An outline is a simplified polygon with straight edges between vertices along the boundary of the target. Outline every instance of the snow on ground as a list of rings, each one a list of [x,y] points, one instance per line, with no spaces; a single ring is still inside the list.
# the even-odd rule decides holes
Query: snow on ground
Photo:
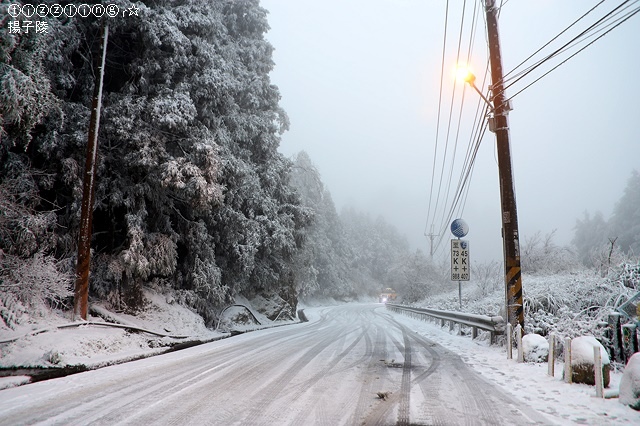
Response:
[[[100,316],[89,315],[88,322],[108,322],[136,327],[166,335],[162,336],[125,329],[90,324],[60,329],[56,327],[73,323],[68,312],[50,309],[41,309],[38,314],[28,318],[13,330],[0,327],[0,342],[18,338],[15,342],[0,343],[0,368],[41,368],[83,365],[91,369],[162,353],[174,345],[192,341],[208,341],[228,337],[231,331],[245,331],[293,322],[291,320],[274,322],[258,312],[246,299],[241,298],[238,302],[249,307],[261,324],[250,321],[244,324],[228,322],[222,325],[218,331],[207,328],[199,315],[175,302],[171,297],[147,291],[145,296],[148,303],[145,310],[135,315],[110,312],[102,306],[96,306],[95,311],[100,312]],[[0,389],[25,383],[26,378],[0,377]],[[233,317],[234,312],[225,313],[225,318]],[[169,336],[187,336],[187,338],[178,338]]]
[[[562,362],[555,365],[555,377],[547,376],[548,363],[517,363],[514,351],[514,359],[508,360],[504,346],[489,345],[488,340],[472,339],[467,336],[457,336],[455,330],[450,334],[448,327],[442,329],[434,323],[416,320],[400,314],[394,314],[395,317],[421,335],[430,339],[461,355],[464,361],[485,378],[497,384],[511,395],[535,409],[547,414],[560,424],[615,425],[640,424],[640,413],[620,403],[617,398],[603,399],[595,397],[595,388],[589,385],[564,383],[562,377]],[[606,394],[618,390],[622,374],[618,372],[612,372],[610,387],[604,390]]]
[[[515,359],[508,361],[504,347],[495,345],[491,346],[485,336],[475,340],[467,336],[460,336],[433,323],[420,321],[398,314],[393,314],[395,318],[405,324],[418,333],[461,355],[464,361],[481,374],[484,378],[497,384],[510,394],[524,403],[556,420],[558,424],[580,424],[599,425],[640,424],[640,413],[621,404],[617,399],[596,399],[594,387],[580,384],[567,384],[562,381],[562,363],[557,363],[555,377],[547,376],[547,363],[517,363]],[[91,366],[104,365],[166,350],[169,338],[98,326],[83,326],[79,328],[50,331],[22,338],[13,343],[0,345],[0,367],[69,365],[80,363]],[[164,301],[161,296],[151,295],[152,305],[145,314],[136,317],[118,314],[120,320],[156,331],[188,334],[195,339],[223,337],[228,334],[208,330],[195,314],[187,309]],[[47,319],[28,326],[37,329],[71,321],[52,311]],[[0,378],[0,388],[24,384],[27,378],[19,377]],[[23,328],[9,333],[5,330],[0,330],[0,341],[31,331]],[[619,389],[621,373],[612,371],[609,392]],[[306,306],[305,313],[312,320],[319,318],[322,307]],[[265,317],[257,315],[263,326],[276,325]]]

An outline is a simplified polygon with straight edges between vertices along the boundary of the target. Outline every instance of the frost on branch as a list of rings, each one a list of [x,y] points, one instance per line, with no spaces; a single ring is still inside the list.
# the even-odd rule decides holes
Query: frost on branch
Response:
[[[50,253],[55,245],[55,235],[53,231],[56,224],[55,214],[48,212],[37,213],[29,206],[37,200],[36,186],[27,170],[22,170],[18,176],[6,178],[0,182],[0,292],[2,296],[0,314],[6,326],[13,327],[25,309],[36,311],[47,305],[56,306],[66,303],[66,298],[71,295],[70,287],[73,281],[73,275],[66,266],[66,262],[56,260]]]
[[[150,111],[153,120],[169,129],[184,128],[192,123],[196,115],[197,111],[191,99],[187,94],[168,92],[162,93],[150,103]]]

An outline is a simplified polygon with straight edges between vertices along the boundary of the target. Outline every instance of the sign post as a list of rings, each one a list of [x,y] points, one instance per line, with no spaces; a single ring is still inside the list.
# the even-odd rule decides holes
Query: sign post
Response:
[[[467,235],[469,228],[465,221],[461,219],[455,219],[451,225],[451,231],[458,239],[451,239],[451,281],[458,281],[460,310],[462,308],[461,281],[470,281],[469,247],[469,241],[460,239]]]

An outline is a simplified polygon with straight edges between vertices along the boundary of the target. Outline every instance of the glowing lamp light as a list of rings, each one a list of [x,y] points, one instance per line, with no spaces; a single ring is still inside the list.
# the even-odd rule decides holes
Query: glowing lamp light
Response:
[[[456,70],[456,76],[458,80],[463,81],[473,86],[476,78],[475,76],[468,67],[464,66],[458,66]]]

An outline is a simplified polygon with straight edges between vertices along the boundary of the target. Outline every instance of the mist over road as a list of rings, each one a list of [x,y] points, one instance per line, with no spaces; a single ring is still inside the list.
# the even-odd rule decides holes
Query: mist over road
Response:
[[[314,310],[310,322],[249,333],[177,352],[48,381],[0,391],[0,424],[130,424],[286,425],[473,425],[550,424],[546,417],[516,401],[469,369],[459,356],[409,330],[380,304],[349,304]],[[388,394],[385,399],[378,398],[377,392]]]

